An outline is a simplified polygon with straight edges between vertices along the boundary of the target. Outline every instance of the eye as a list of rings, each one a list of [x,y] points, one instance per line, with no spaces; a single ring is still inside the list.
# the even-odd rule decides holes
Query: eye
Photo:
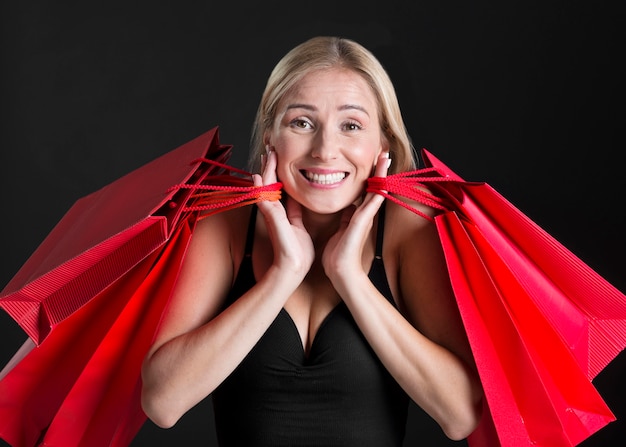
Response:
[[[347,131],[352,131],[361,130],[363,127],[358,122],[354,121],[348,121],[343,124],[343,129]]]
[[[308,129],[312,128],[312,126],[311,122],[305,119],[301,118],[297,118],[291,121],[290,120],[290,125],[297,128],[302,129]]]

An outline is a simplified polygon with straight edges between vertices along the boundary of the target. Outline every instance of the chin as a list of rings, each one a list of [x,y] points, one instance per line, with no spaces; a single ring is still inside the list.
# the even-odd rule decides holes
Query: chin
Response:
[[[348,185],[325,187],[313,187],[309,184],[299,185],[292,189],[288,185],[283,182],[283,187],[287,195],[298,201],[302,206],[312,212],[319,214],[333,214],[338,213],[351,206],[361,204],[364,196],[362,188],[352,188]]]
[[[335,201],[329,200],[303,200],[301,203],[303,207],[314,213],[324,215],[329,215],[339,213],[351,206],[358,205],[363,201],[360,195],[356,200],[339,200]]]

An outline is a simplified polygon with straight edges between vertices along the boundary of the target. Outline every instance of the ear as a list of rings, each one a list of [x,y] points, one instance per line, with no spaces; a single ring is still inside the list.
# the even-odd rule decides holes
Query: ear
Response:
[[[390,150],[390,145],[388,140],[384,134],[383,132],[380,143],[380,149],[378,154],[379,156],[381,152],[389,152]]]
[[[264,146],[271,146],[271,136],[269,131],[267,130],[265,130],[263,134],[263,142]]]
[[[377,160],[378,158],[383,153],[390,153],[390,149],[389,146],[386,141],[382,141],[384,142],[381,142],[381,145],[377,154]]]

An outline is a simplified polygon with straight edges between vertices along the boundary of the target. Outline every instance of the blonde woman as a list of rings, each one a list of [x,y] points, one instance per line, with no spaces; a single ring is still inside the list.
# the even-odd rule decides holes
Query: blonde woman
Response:
[[[333,37],[317,37],[304,42],[286,54],[271,73],[257,113],[250,163],[257,185],[282,181],[285,199],[221,213],[202,220],[195,231],[172,300],[156,338],[144,362],[142,404],[149,418],[161,427],[170,427],[203,398],[212,394],[219,446],[402,446],[409,399],[425,410],[451,439],[464,439],[475,429],[481,417],[482,391],[451,289],[437,233],[432,223],[377,195],[364,193],[367,178],[415,168],[414,153],[403,122],[393,86],[383,67],[369,51],[351,40]]]

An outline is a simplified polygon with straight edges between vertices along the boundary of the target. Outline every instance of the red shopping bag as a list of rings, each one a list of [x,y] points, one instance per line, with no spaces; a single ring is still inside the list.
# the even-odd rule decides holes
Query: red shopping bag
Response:
[[[430,220],[397,196],[407,197],[440,210],[434,220],[443,246],[453,288],[485,392],[486,417],[468,441],[475,446],[528,446],[533,445],[570,446],[577,444],[615,418],[589,381],[626,347],[626,297],[484,182],[466,182],[428,152],[423,151],[427,168],[369,180],[368,190],[380,194]]]
[[[523,214],[518,211],[490,186],[480,187],[469,185],[465,189],[464,208],[470,213],[477,226],[520,280],[524,281],[524,287],[532,292],[533,301],[547,316],[571,348],[579,364],[589,379],[593,379],[602,369],[624,349],[626,337],[626,302],[624,295]],[[536,266],[535,273],[531,275],[528,268],[530,264]]]
[[[453,213],[446,213],[436,219],[458,305],[467,331],[484,388],[489,411],[497,426],[507,429],[499,434],[500,445],[507,446],[535,445],[574,446],[614,419],[613,415],[590,382],[566,343],[557,330],[535,304],[524,287],[512,273],[500,256],[476,228]]]
[[[162,249],[152,254],[66,319],[39,346],[35,348],[0,381],[0,436],[15,447],[48,446],[127,446],[146,419],[140,407],[140,368],[166,305],[191,235],[191,227],[185,221]]]
[[[0,436],[15,447],[32,447],[39,445],[67,447],[127,446],[146,418],[140,407],[140,366],[163,313],[195,223],[204,216],[264,200],[279,200],[282,185],[278,183],[254,188],[250,173],[225,165],[232,147],[219,144],[215,128],[76,202],[0,294],[0,306],[11,315],[38,346],[10,366],[0,381]]]
[[[278,200],[281,183],[253,188],[250,174],[223,164],[230,158],[232,147],[220,144],[216,127],[102,188],[78,200],[70,209],[7,285],[0,294],[0,305],[24,330],[35,343],[39,344],[54,327],[131,269],[144,258],[167,242],[185,215],[211,211],[216,212],[260,200]]]

